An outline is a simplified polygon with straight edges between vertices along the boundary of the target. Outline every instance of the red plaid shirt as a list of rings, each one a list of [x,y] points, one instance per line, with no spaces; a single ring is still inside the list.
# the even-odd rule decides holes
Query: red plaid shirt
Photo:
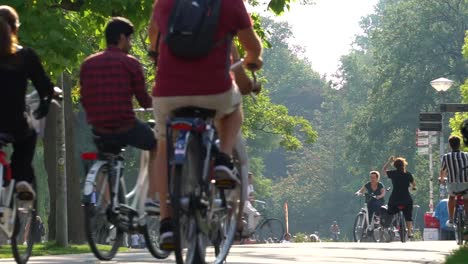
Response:
[[[146,90],[143,71],[141,65],[137,59],[125,53],[116,47],[109,47],[105,51],[92,55],[85,60],[81,67],[80,76],[80,88],[81,101],[87,116],[88,121],[95,129],[108,130],[127,128],[131,128],[135,121],[135,115],[133,110],[132,101],[134,94],[142,108],[150,108],[152,105],[152,101]]]

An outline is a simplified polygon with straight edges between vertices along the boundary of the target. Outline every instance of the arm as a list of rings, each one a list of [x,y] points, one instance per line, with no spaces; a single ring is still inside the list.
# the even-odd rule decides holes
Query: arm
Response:
[[[385,187],[384,189],[382,186],[381,190],[381,194],[375,198],[379,199],[383,199],[385,197],[386,193]]]
[[[447,175],[447,169],[446,164],[444,159],[442,160],[441,169],[439,173],[439,183],[443,183],[444,181],[444,179]]]
[[[394,161],[394,157],[392,155],[384,165],[383,165],[381,173],[382,173],[383,176],[384,174],[387,175],[387,168],[390,164],[390,163]]]
[[[159,47],[160,46],[156,47],[159,33],[159,28],[155,19],[156,7],[158,0],[155,0],[153,4],[153,10],[152,15],[150,19],[148,31],[148,35],[150,42],[149,52],[154,52],[159,53]]]
[[[366,191],[366,190],[365,186],[363,186],[355,193],[356,195],[365,193]]]
[[[144,108],[151,108],[152,106],[152,101],[151,97],[147,94],[144,78],[143,70],[140,64],[136,61],[138,65],[134,66],[135,71],[133,72],[132,79],[132,91],[141,107]]]
[[[258,70],[262,67],[263,63],[261,56],[262,52],[262,47],[260,39],[254,31],[252,27],[247,28],[238,31],[237,35],[240,43],[246,52],[246,55],[244,59],[244,64],[246,67],[250,64],[255,64],[256,68],[251,70]]]
[[[32,82],[39,95],[40,99],[40,103],[38,109],[34,110],[34,115],[37,120],[47,115],[49,107],[52,97],[54,91],[53,84],[47,75],[37,54],[31,49],[28,50],[28,55],[25,60],[28,60],[28,76]]]

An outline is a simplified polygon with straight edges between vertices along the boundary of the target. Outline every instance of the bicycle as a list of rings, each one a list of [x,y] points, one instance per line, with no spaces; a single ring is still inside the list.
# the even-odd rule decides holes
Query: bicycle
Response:
[[[266,202],[258,200],[254,200],[256,204],[261,204],[262,209],[258,210],[260,213],[260,221],[258,221],[253,231],[250,235],[258,243],[280,243],[282,238],[285,233],[285,229],[282,221],[276,218],[269,217],[263,212],[266,212]],[[243,244],[244,240],[241,240],[241,244]]]
[[[453,193],[455,194],[456,205],[455,210],[454,220],[455,228],[455,234],[456,240],[458,245],[463,245],[464,238],[465,220],[466,218],[464,206],[464,195],[468,194],[468,189],[465,190],[460,192]]]
[[[376,196],[371,196],[367,194],[361,194],[361,193],[356,196],[365,196],[365,200],[364,204],[360,210],[360,211],[356,216],[353,229],[354,230],[353,234],[354,242],[360,242],[364,239],[371,236],[374,241],[379,242],[381,237],[380,231],[379,226],[380,228],[380,221],[378,221],[378,217],[373,213],[369,224],[369,214],[367,206],[367,200],[372,199],[376,199]]]
[[[238,135],[233,153],[235,173],[240,181],[234,186],[219,188],[215,186],[214,173],[214,158],[219,151],[219,142],[214,125],[215,110],[187,106],[172,111],[172,117],[166,122],[167,134],[168,176],[170,201],[173,212],[175,247],[174,251],[177,264],[192,263],[206,263],[207,255],[206,249],[210,245],[214,246],[214,257],[213,263],[224,263],[238,230],[238,225],[242,220],[243,207],[247,196],[247,185],[248,161],[244,141],[240,132]],[[254,88],[256,84],[256,74],[252,72]],[[231,66],[231,69],[242,63],[242,60]]]
[[[0,133],[0,230],[11,240],[12,251],[15,261],[20,264],[27,263],[32,252],[34,242],[32,229],[35,230],[37,211],[37,197],[33,200],[25,199],[29,197],[19,197],[20,194],[16,193],[15,186],[16,181],[12,178],[10,164],[7,159],[7,154],[2,149],[13,143],[14,139],[13,135]],[[37,92],[34,91],[26,95],[25,101],[26,105],[25,113],[31,124],[37,133],[42,133],[43,127],[38,126],[40,122],[33,118],[33,111],[38,107],[40,99]],[[53,103],[57,103],[61,98],[61,91],[58,87],[54,87]],[[33,190],[37,189],[33,180],[32,184]]]
[[[149,151],[141,151],[140,162],[140,168],[136,184],[132,191],[127,193],[123,176],[124,164],[124,159],[122,155],[125,146],[117,142],[94,135],[94,141],[98,151],[82,153],[81,157],[84,161],[93,162],[87,173],[83,188],[82,203],[84,213],[85,231],[89,246],[96,257],[101,260],[111,260],[116,254],[123,241],[124,232],[143,234],[148,249],[155,258],[164,259],[168,257],[170,252],[159,249],[159,215],[146,215],[144,206],[148,187],[148,171]],[[134,109],[135,112],[152,110]],[[147,122],[153,126],[155,122]]]

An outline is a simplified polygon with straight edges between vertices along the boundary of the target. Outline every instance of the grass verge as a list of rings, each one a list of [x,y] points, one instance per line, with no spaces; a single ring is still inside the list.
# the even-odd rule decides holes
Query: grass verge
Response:
[[[70,245],[67,247],[60,247],[53,241],[44,243],[34,244],[32,255],[35,256],[59,255],[91,253],[90,247],[86,244],[80,245]],[[12,250],[10,245],[2,245],[0,248],[0,258],[13,258]],[[130,250],[124,247],[119,248],[119,252],[125,252]],[[99,246],[99,248],[106,249],[110,249],[110,246]]]
[[[461,247],[453,252],[453,253],[446,258],[446,260],[445,264],[464,264],[468,263],[468,247]]]

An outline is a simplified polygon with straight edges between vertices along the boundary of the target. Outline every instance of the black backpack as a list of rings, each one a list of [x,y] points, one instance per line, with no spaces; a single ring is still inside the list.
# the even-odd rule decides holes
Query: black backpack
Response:
[[[178,57],[189,59],[197,59],[208,55],[214,46],[219,44],[213,39],[217,29],[220,10],[221,0],[175,0],[175,2],[169,19],[167,35],[165,40],[171,53]]]

